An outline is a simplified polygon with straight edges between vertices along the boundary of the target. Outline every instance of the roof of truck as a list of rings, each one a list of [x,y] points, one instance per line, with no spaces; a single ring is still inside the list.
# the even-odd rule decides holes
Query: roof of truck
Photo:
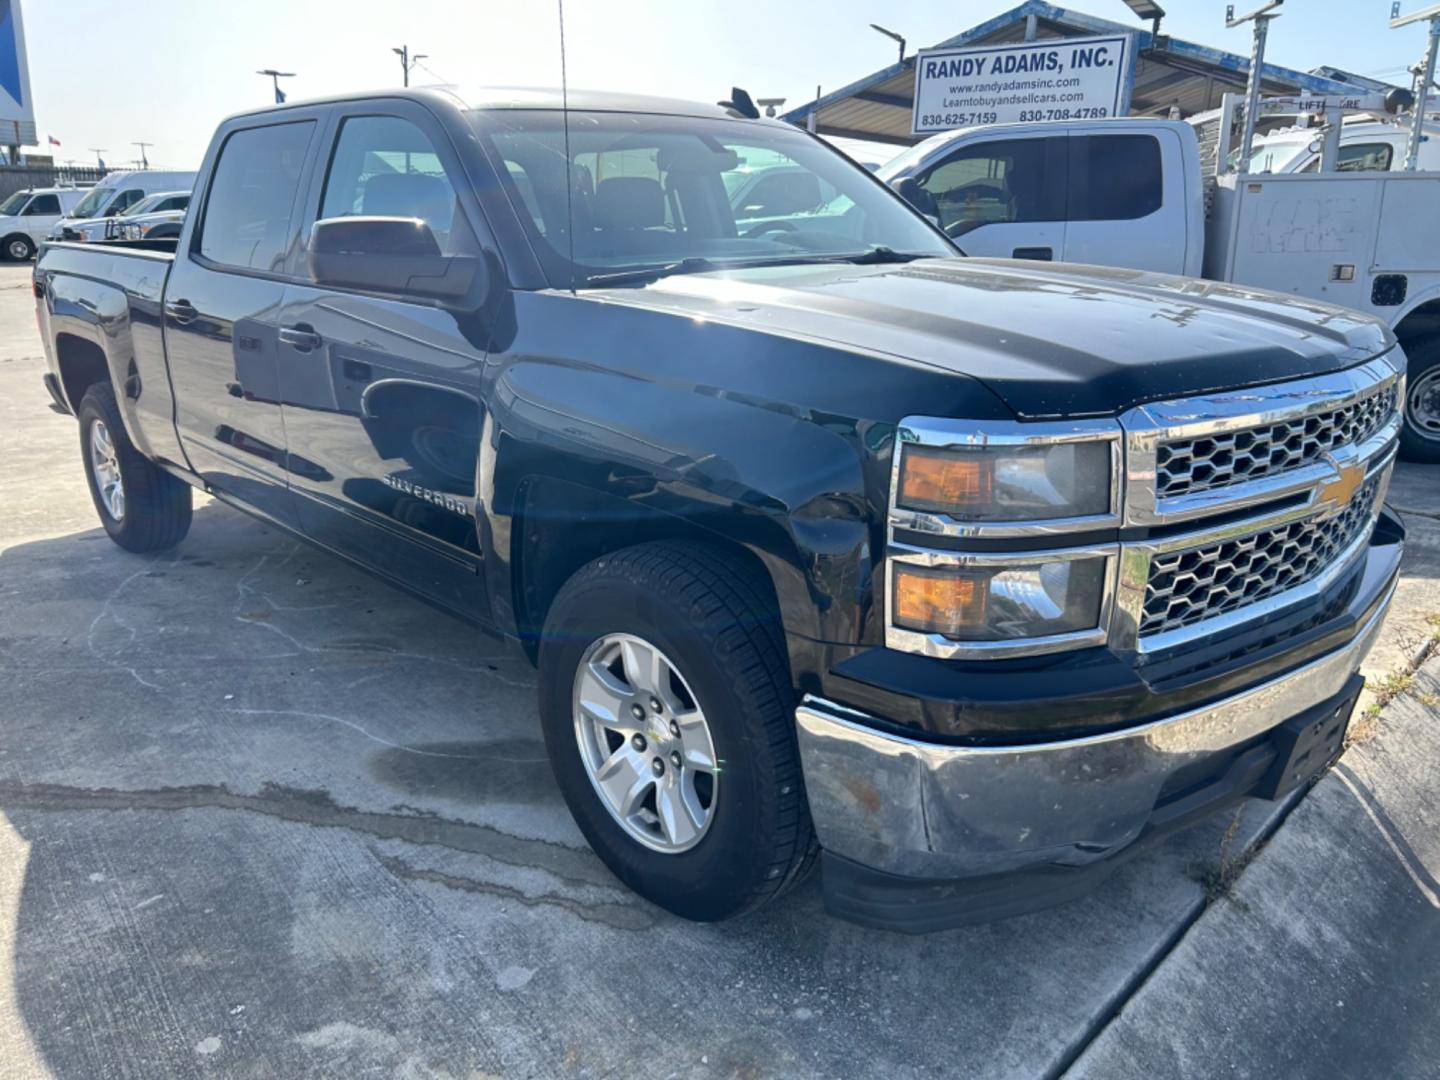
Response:
[[[442,101],[467,110],[547,109],[557,110],[566,107],[573,111],[636,112],[720,118],[735,116],[722,106],[672,98],[570,88],[568,94],[557,88],[435,85],[391,90],[358,92],[312,99],[288,101],[284,104],[246,111],[235,116],[247,116],[313,106],[383,99],[405,99],[432,104]]]

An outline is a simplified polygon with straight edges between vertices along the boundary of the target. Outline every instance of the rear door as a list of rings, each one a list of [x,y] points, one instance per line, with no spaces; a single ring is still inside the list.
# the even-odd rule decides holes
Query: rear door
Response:
[[[317,140],[323,114],[286,111],[284,120],[242,122],[224,134],[194,226],[184,235],[165,292],[165,343],[177,404],[177,430],[191,462],[211,486],[287,524],[298,528],[288,490],[289,466],[279,400],[277,349],[278,313],[284,297],[286,273],[295,239],[295,214],[313,143]]]
[[[941,226],[968,255],[1046,260],[1060,258],[1065,238],[1065,191],[1068,162],[1065,135],[969,140],[916,176],[918,183],[932,197]]]
[[[1171,130],[1128,133],[1077,133],[1070,135],[1064,256],[1067,261],[1183,274],[1186,264],[1187,208],[1183,190],[1166,190],[1166,177],[1181,185],[1185,174],[1180,137]]]
[[[482,546],[477,530],[477,473],[482,419],[480,389],[486,342],[474,312],[418,296],[316,285],[302,269],[303,280],[286,287],[280,318],[279,372],[294,484],[303,528],[315,541],[404,583],[450,609],[483,621],[488,613],[479,576]],[[304,222],[354,215],[420,218],[431,228],[443,255],[478,254],[482,227],[468,182],[445,132],[429,113],[411,102],[366,102],[339,112],[308,198]]]

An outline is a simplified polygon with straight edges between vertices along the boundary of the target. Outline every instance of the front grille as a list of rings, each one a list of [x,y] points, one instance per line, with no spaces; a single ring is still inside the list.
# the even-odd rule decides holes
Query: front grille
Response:
[[[1242,483],[1294,470],[1319,460],[1325,453],[1364,441],[1389,421],[1396,409],[1396,389],[1393,384],[1365,398],[1334,409],[1258,427],[1193,438],[1162,442],[1158,448],[1156,492],[1162,498],[1197,493]]]
[[[1140,628],[1141,636],[1179,629],[1266,599],[1313,580],[1370,526],[1380,481],[1378,477],[1365,483],[1341,512],[1325,519],[1306,518],[1237,538],[1157,555],[1151,561]]]

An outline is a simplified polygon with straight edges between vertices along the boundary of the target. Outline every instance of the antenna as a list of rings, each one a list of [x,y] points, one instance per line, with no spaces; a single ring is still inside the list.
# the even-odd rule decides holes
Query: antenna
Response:
[[[1405,16],[1400,15],[1401,0],[1393,2],[1389,27],[1393,29],[1427,20],[1430,25],[1426,57],[1416,71],[1415,101],[1411,132],[1408,143],[1404,168],[1407,172],[1417,169],[1419,149],[1424,137],[1423,127],[1427,110],[1430,91],[1434,83],[1437,59],[1437,50],[1440,46],[1440,3]]]
[[[1241,154],[1241,168],[1248,170],[1258,115],[1264,57],[1269,22],[1280,14],[1277,10],[1285,0],[1269,0],[1265,4],[1250,13],[1237,18],[1234,13],[1234,4],[1228,4],[1226,10],[1226,29],[1233,29],[1247,22],[1254,22],[1252,51],[1246,95],[1245,123]]]
[[[573,161],[570,150],[570,135],[568,105],[568,86],[565,45],[565,24],[563,0],[557,0],[559,29],[561,72],[562,115],[566,176],[567,229],[569,244],[569,263],[570,285],[572,294],[576,293],[575,266],[575,226],[573,210]]]

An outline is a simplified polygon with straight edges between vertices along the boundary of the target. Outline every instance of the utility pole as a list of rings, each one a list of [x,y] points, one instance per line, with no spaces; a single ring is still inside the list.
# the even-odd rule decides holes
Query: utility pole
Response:
[[[275,105],[282,104],[286,102],[286,96],[279,86],[278,79],[284,77],[292,77],[297,73],[284,72],[273,69],[262,69],[255,73],[272,78]]]
[[[149,169],[148,158],[146,154],[147,148],[155,144],[141,141],[136,141],[131,144],[141,149],[141,167],[145,170]]]
[[[87,148],[91,152],[96,154],[97,166],[102,172],[105,168],[105,167],[102,155],[106,148]]]
[[[428,54],[416,54],[412,57],[408,49],[408,45],[402,45],[391,50],[400,57],[403,74],[403,85],[408,88],[411,69],[423,59],[428,58]]]
[[[1389,26],[1393,29],[1421,21],[1429,21],[1429,35],[1427,52],[1418,72],[1411,132],[1408,143],[1404,167],[1405,171],[1413,171],[1417,168],[1420,145],[1424,138],[1424,127],[1430,92],[1434,83],[1437,60],[1437,51],[1440,47],[1440,3],[1407,16],[1400,16],[1400,0],[1394,0]]]
[[[1247,85],[1244,130],[1240,162],[1242,171],[1248,170],[1258,116],[1263,65],[1269,22],[1280,14],[1274,10],[1283,4],[1284,0],[1270,0],[1249,14],[1236,18],[1234,14],[1234,5],[1227,5],[1226,16],[1226,29],[1235,28],[1247,22],[1254,22],[1252,53]],[[1222,133],[1224,138],[1228,138],[1228,133]]]

